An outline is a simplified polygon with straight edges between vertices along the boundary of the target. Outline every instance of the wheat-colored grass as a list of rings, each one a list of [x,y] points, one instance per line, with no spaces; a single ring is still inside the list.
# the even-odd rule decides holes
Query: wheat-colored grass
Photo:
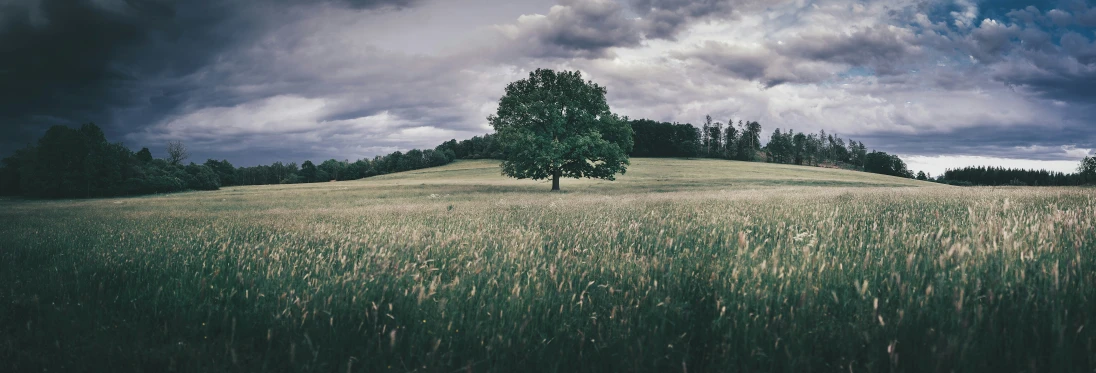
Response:
[[[0,296],[0,361],[16,370],[351,371],[1000,371],[1088,371],[1094,362],[1096,207],[1096,190],[1079,188],[960,188],[843,170],[710,160],[634,159],[630,171],[614,182],[564,179],[564,193],[550,193],[548,183],[502,178],[495,162],[474,161],[350,182],[250,187],[124,199],[0,202],[0,281],[10,285]]]

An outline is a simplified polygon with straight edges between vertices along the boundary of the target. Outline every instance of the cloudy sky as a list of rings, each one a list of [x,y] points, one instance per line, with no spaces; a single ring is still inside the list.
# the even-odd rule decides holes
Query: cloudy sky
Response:
[[[493,112],[506,84],[539,67],[577,70],[607,88],[612,111],[634,118],[700,123],[708,113],[718,120],[758,120],[766,137],[775,127],[813,133],[821,129],[867,143],[868,147],[902,155],[913,169],[933,172],[970,163],[1069,170],[1096,148],[1096,6],[1090,1],[840,0],[391,0],[0,0],[0,154],[6,155],[38,138],[51,125],[96,122],[111,139],[161,155],[166,142],[179,139],[189,146],[194,161],[222,157],[238,165],[337,158],[351,160],[491,132],[485,118]]]

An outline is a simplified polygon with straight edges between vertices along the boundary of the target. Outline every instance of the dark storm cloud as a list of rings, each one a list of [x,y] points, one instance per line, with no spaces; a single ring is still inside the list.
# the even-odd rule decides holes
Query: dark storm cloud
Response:
[[[515,24],[505,28],[511,38],[519,43],[520,49],[526,56],[541,57],[561,57],[600,58],[610,56],[609,49],[616,47],[638,47],[644,39],[675,40],[676,36],[691,24],[703,19],[719,19],[732,17],[732,9],[741,7],[747,9],[763,2],[740,0],[736,1],[724,0],[637,0],[633,1],[601,0],[562,0],[545,15],[537,17],[524,17]]]
[[[1041,160],[1070,160],[1082,158],[1075,149],[1096,149],[1096,139],[1085,126],[1050,126],[1040,123],[1033,123],[1024,126],[1006,127],[987,125],[943,131],[929,131],[913,136],[906,134],[879,132],[860,136],[856,139],[865,142],[869,147],[907,155],[962,155]]]
[[[898,74],[900,65],[918,51],[917,39],[908,30],[886,26],[877,27],[866,27],[846,34],[828,34],[822,33],[807,35],[794,39],[786,40],[775,48],[782,55],[798,58],[872,68],[876,74]]]
[[[195,57],[170,61],[151,61],[156,67],[143,64],[136,66],[119,61],[119,57],[134,54],[133,49],[150,40],[149,29],[167,33],[166,37],[177,36],[181,30],[168,21],[174,16],[173,10],[151,2],[118,3],[116,9],[109,9],[90,1],[46,1],[9,2],[0,13],[0,48],[4,57],[0,61],[0,118],[5,128],[27,129],[19,132],[37,132],[29,128],[41,123],[91,120],[100,115],[105,107],[130,103],[141,72],[156,68],[174,68],[184,73],[194,67],[189,64]],[[17,142],[26,138],[8,138]]]
[[[631,47],[639,44],[642,36],[634,20],[625,17],[620,4],[611,0],[564,0],[558,5],[552,7],[546,16],[521,17],[517,23],[504,30],[514,40],[523,55],[534,57],[570,57],[597,58],[607,56],[609,49],[615,47]]]
[[[963,40],[970,55],[987,68],[993,78],[1007,85],[1030,90],[1044,97],[1070,102],[1091,103],[1092,98],[1096,98],[1096,43],[1092,40],[1094,24],[1088,24],[1089,13],[1096,17],[1096,9],[1080,4],[1041,11],[1033,6],[1007,13],[1010,19],[998,21],[986,19]]]
[[[889,75],[905,73],[903,68],[921,51],[916,36],[907,30],[884,26],[861,28],[848,33],[811,32],[751,47],[737,46],[722,42],[706,41],[692,51],[674,53],[675,58],[687,60],[695,59],[741,79],[756,81],[768,87],[789,83],[815,83],[833,79],[835,73],[856,67],[863,68],[874,75]]]
[[[189,98],[188,92],[196,88],[180,84],[181,80],[208,65],[222,51],[254,39],[264,23],[271,21],[270,14],[312,2],[283,0],[272,2],[263,10],[247,7],[252,2],[203,0],[189,1],[132,0],[16,0],[0,5],[0,64],[0,125],[5,133],[0,152],[4,154],[35,139],[48,125],[96,122],[105,127],[108,134],[121,134],[139,123],[117,123],[121,120],[150,121]],[[409,0],[342,0],[327,2],[365,9],[405,8],[418,2]]]
[[[398,9],[410,7],[418,4],[422,2],[422,0],[332,0],[332,2],[344,2],[354,8],[363,9],[393,8]],[[293,2],[297,2],[293,0],[282,0],[280,1]]]
[[[633,0],[632,5],[633,10],[642,17],[642,24],[646,37],[654,39],[673,39],[693,20],[713,15],[729,15],[732,8],[732,1],[726,0],[701,0],[697,1],[685,0]]]
[[[492,3],[486,0],[373,0],[164,1],[146,0],[17,0],[0,4],[0,94],[1,155],[40,136],[48,125],[94,121],[105,127],[109,139],[134,147],[149,146],[155,153],[168,140],[184,140],[197,158],[224,157],[239,165],[310,159],[365,157],[488,132],[485,120],[508,82],[521,78],[532,68],[578,69],[609,88],[611,105],[623,114],[697,123],[707,114],[761,121],[766,128],[840,131],[879,149],[907,154],[951,154],[1016,155],[1036,159],[1064,159],[1096,146],[1092,118],[1096,116],[1096,10],[1086,1],[873,0],[848,1],[672,0],[527,0]]]
[[[186,84],[195,87],[179,110],[166,113],[153,125],[127,135],[126,140],[135,144],[162,144],[169,140],[181,140],[205,154],[223,154],[238,164],[269,163],[271,154],[282,154],[273,160],[301,162],[303,154],[312,159],[355,159],[412,147],[432,146],[450,138],[466,138],[486,132],[481,125],[488,113],[469,110],[497,100],[503,83],[491,87],[489,97],[480,96],[483,78],[466,61],[482,58],[458,54],[437,56],[414,54],[378,48],[365,35],[381,14],[363,14],[336,8],[310,12],[265,33],[251,43],[219,54],[217,60],[186,79]]]
[[[832,67],[820,65],[811,61],[792,58],[788,58],[765,46],[751,47],[737,46],[722,42],[708,41],[692,51],[675,53],[674,57],[687,61],[694,60],[715,68],[718,74],[728,74],[739,79],[756,81],[769,88],[777,85],[789,83],[810,83],[822,81],[831,77]]]
[[[748,49],[712,41],[704,42],[703,47],[688,53],[679,53],[678,55],[685,58],[693,57],[712,65],[734,76],[747,80],[765,81],[773,78],[766,74],[777,56],[767,49],[761,48]]]

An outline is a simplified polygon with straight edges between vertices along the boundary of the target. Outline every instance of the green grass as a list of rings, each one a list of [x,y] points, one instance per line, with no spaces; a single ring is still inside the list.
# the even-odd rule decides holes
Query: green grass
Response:
[[[959,188],[841,170],[724,161],[634,159],[629,172],[614,182],[564,179],[564,193],[548,193],[549,183],[501,178],[496,162],[474,161],[351,182],[228,188],[218,191],[118,199],[50,201],[0,200],[0,311],[0,371],[426,371],[790,371],[1091,371],[1096,363],[1096,258],[1096,190],[1077,188]]]

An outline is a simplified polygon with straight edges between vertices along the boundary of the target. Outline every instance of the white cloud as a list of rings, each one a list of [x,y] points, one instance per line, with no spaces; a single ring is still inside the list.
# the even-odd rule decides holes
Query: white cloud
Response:
[[[922,156],[918,155],[906,156],[899,155],[907,164],[908,169],[914,172],[923,171],[935,177],[941,175],[948,169],[956,169],[971,166],[986,166],[1029,169],[1053,171],[1067,173],[1075,172],[1080,161],[1049,161],[1021,159],[973,156]]]
[[[197,150],[295,143],[323,154],[371,155],[370,151],[431,147],[448,138],[463,138],[491,131],[486,122],[507,83],[522,78],[534,68],[577,69],[608,89],[612,110],[631,117],[697,123],[709,114],[721,121],[743,119],[761,121],[767,134],[776,128],[815,132],[821,129],[856,139],[871,138],[887,140],[866,146],[895,153],[895,144],[937,142],[923,153],[901,148],[910,155],[967,154],[972,145],[1014,150],[1017,155],[1043,159],[1073,158],[1096,142],[1082,130],[1091,126],[1092,105],[1064,96],[1048,97],[1044,86],[1065,87],[1060,71],[1072,71],[1082,77],[1096,68],[1084,63],[1096,46],[1080,33],[1061,36],[1062,44],[1072,46],[1072,58],[1059,58],[1052,49],[1028,50],[1041,33],[1003,19],[985,18],[974,0],[955,0],[958,10],[931,20],[921,0],[729,2],[713,1],[705,8],[674,0],[616,0],[544,2],[521,1],[512,6],[480,0],[456,0],[450,3],[434,2],[397,12],[374,12],[337,6],[297,7],[285,23],[263,32],[256,43],[228,50],[200,72],[180,79],[196,87],[178,111],[130,137],[136,139],[190,138]],[[1017,139],[998,136],[993,129],[1014,133],[1026,131],[1046,134],[1028,150],[1011,149]],[[984,131],[974,140],[949,136],[964,131]],[[657,5],[658,12],[635,8],[635,4]],[[1021,35],[1030,43],[1020,47],[1015,40]],[[1014,85],[1017,76],[1033,83]],[[657,17],[665,24],[655,29]]]
[[[973,21],[978,17],[978,6],[971,0],[957,0],[955,4],[963,8],[959,11],[955,11],[951,12],[951,16],[954,18],[954,25],[959,28],[969,28],[974,27]]]
[[[151,128],[149,137],[153,139],[171,139],[188,138],[194,136],[226,138],[231,136],[259,134],[284,134],[301,132],[319,129],[317,119],[323,115],[326,104],[324,99],[313,99],[288,95],[280,95],[229,107],[209,107],[196,110],[166,121],[162,124]]]

